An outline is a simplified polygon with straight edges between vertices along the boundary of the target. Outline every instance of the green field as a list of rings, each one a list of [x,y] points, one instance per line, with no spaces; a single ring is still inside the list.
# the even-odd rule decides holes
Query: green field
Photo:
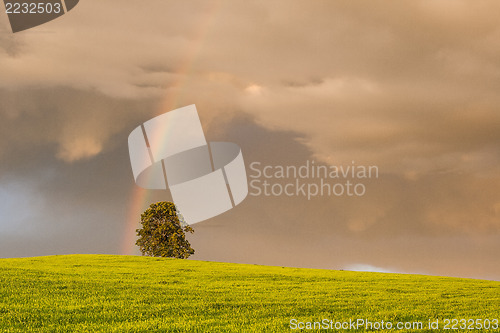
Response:
[[[422,321],[425,328],[429,319],[440,319],[442,328],[444,318],[486,319],[500,318],[500,282],[412,275],[372,273],[274,267],[130,256],[88,255],[73,255],[15,259],[0,259],[0,331],[5,332],[268,332],[290,332],[290,320],[294,318],[300,322],[329,320],[343,322],[352,319],[367,319],[373,322],[388,321],[392,323]],[[462,330],[457,332],[485,332],[489,330]],[[397,330],[404,333],[417,330]],[[365,329],[354,330],[362,333]]]

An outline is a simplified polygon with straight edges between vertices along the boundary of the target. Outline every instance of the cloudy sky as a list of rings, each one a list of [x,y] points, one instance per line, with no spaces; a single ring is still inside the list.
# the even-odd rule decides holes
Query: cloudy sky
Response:
[[[500,26],[498,1],[396,1],[380,3],[372,1],[191,1],[85,0],[65,16],[33,29],[12,35],[6,13],[0,14],[0,257],[12,257],[78,253],[138,254],[133,235],[142,211],[155,201],[171,199],[168,191],[144,191],[134,185],[126,138],[135,127],[155,116],[184,105],[196,104],[208,140],[234,142],[241,146],[247,167],[256,160],[264,165],[303,165],[307,160],[328,165],[378,165],[380,178],[367,181],[364,197],[326,197],[249,196],[242,204],[227,213],[195,225],[195,232],[190,238],[196,253],[192,259],[288,266],[382,271],[482,278],[500,280]]]

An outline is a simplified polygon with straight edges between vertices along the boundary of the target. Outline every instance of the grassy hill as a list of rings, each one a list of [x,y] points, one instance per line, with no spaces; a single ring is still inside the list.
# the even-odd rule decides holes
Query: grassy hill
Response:
[[[424,329],[419,332],[427,332],[428,319],[439,319],[441,329],[445,318],[470,319],[500,319],[500,282],[411,275],[301,269],[129,256],[89,255],[73,255],[15,259],[0,259],[0,332],[149,332],[153,331],[186,332],[290,332],[290,321],[295,318],[299,322],[329,320],[343,322],[360,318],[374,322],[423,322]],[[500,331],[483,329],[470,332]],[[360,329],[351,331],[361,332],[366,330]]]

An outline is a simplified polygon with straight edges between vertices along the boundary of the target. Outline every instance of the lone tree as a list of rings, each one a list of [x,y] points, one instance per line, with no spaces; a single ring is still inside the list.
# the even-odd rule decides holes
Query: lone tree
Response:
[[[185,223],[182,217],[172,202],[158,202],[151,205],[141,216],[141,220],[142,228],[136,230],[139,239],[135,242],[139,247],[143,255],[159,257],[169,257],[185,259],[195,252],[191,247],[185,236],[186,231],[192,233],[195,231]]]

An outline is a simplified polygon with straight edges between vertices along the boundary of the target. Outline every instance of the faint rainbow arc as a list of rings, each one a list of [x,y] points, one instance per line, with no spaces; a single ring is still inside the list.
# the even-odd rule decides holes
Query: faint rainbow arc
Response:
[[[184,58],[178,68],[175,72],[177,77],[172,86],[173,93],[167,95],[163,101],[159,110],[158,115],[167,111],[172,110],[177,107],[177,104],[180,93],[185,86],[187,82],[197,55],[198,55],[203,45],[205,38],[221,4],[221,0],[215,0],[208,9],[206,14],[198,26],[196,36],[193,40]],[[150,203],[151,191],[135,186],[131,197],[126,222],[126,227],[121,247],[121,255],[132,255],[137,253],[138,249],[135,244],[136,229],[140,220],[140,214]],[[153,140],[165,140],[166,138],[155,137]],[[161,133],[157,135],[165,135]]]

